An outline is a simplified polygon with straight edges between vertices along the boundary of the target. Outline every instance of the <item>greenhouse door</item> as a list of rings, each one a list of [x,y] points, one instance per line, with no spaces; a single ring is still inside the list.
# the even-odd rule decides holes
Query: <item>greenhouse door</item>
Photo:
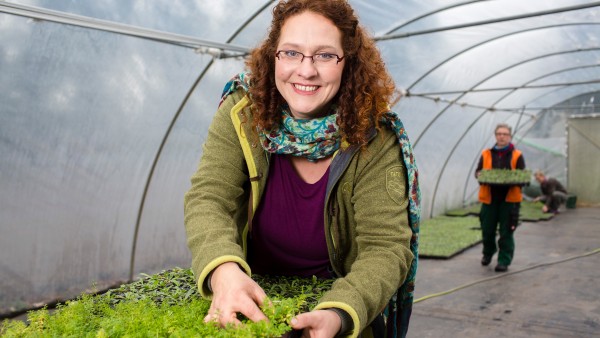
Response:
[[[571,193],[577,195],[577,204],[583,206],[595,206],[600,205],[600,177],[597,172],[600,167],[600,115],[594,113],[593,115],[577,116],[573,116],[568,119],[567,132],[567,169],[568,185],[567,190]]]

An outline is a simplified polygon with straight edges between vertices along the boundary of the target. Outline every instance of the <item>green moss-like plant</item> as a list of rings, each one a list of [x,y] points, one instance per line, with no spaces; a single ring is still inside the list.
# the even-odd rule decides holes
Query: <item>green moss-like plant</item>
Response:
[[[449,258],[474,245],[481,241],[481,236],[479,218],[470,216],[464,217],[457,217],[440,216],[424,220],[421,224],[420,228],[419,257],[440,258]]]
[[[542,210],[543,202],[522,201],[521,203],[520,216],[520,220],[523,221],[535,222],[543,220],[549,220],[555,215],[551,213],[544,213]]]
[[[478,182],[482,184],[498,184],[502,185],[521,184],[529,184],[531,180],[531,170],[521,170],[517,169],[513,170],[507,169],[490,169],[480,171],[478,178]]]
[[[152,275],[146,275],[138,281],[124,285],[100,295],[83,295],[79,298],[62,304],[52,313],[45,309],[28,312],[28,325],[21,321],[5,320],[0,326],[0,336],[5,337],[143,337],[153,336],[160,337],[280,337],[291,331],[289,321],[298,313],[308,311],[314,306],[322,294],[330,288],[333,281],[313,278],[295,278],[252,276],[269,296],[269,303],[261,308],[270,321],[254,323],[242,317],[242,326],[222,329],[213,323],[203,323],[211,302],[201,298],[197,290],[191,270],[178,268]]]
[[[539,202],[527,201],[525,200],[521,202],[520,215],[520,220],[525,221],[534,222],[551,219],[554,215],[551,213],[544,213],[542,210],[543,203]],[[457,209],[453,209],[446,212],[446,216],[462,216],[473,215],[478,216],[481,208],[481,203],[477,203],[472,205],[465,208]]]
[[[481,207],[481,203],[477,203],[469,205],[463,208],[459,208],[446,211],[445,215],[448,216],[453,216],[462,217],[470,215],[479,215]]]

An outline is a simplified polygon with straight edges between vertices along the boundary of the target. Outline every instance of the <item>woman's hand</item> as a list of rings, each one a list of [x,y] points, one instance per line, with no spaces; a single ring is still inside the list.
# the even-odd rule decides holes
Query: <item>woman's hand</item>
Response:
[[[241,270],[237,264],[233,262],[228,262],[219,266],[212,272],[212,276],[210,281],[213,293],[213,297],[208,314],[204,319],[205,322],[216,321],[223,327],[229,323],[237,325],[241,323],[237,318],[237,313],[241,313],[254,322],[267,319],[260,309],[261,306],[266,298],[266,294],[257,283]]]
[[[329,310],[317,310],[300,314],[291,320],[291,327],[296,330],[303,330],[302,337],[305,338],[330,338],[335,336],[340,331],[341,325],[341,319],[339,315],[333,311]]]

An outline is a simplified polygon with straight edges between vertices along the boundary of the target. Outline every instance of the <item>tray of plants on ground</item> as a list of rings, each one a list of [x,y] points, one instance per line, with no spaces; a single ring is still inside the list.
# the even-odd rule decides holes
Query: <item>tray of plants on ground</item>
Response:
[[[481,234],[479,226],[479,218],[471,216],[461,217],[437,216],[429,219],[423,220],[420,226],[419,243],[419,257],[428,258],[450,258],[468,248],[481,242]]]
[[[534,222],[551,219],[555,214],[549,213],[544,213],[542,210],[543,203],[523,200],[520,204],[520,220]],[[476,203],[466,207],[458,209],[454,209],[448,210],[445,214],[448,216],[458,216],[456,217],[472,215],[478,216],[481,208],[481,203]]]
[[[447,216],[455,216],[460,217],[464,216],[473,215],[478,216],[480,212],[481,207],[481,203],[475,203],[470,205],[469,205],[462,208],[452,209],[446,211],[445,214]]]
[[[492,169],[488,170],[481,170],[478,179],[479,184],[498,185],[528,185],[531,180],[531,171],[527,170],[513,169],[515,170],[507,169]]]
[[[519,215],[521,221],[527,221],[532,222],[543,221],[551,219],[555,215],[552,213],[544,213],[542,210],[543,202],[523,201],[520,205],[520,217]]]
[[[6,320],[0,323],[0,336],[5,337],[146,337],[150,336],[161,337],[289,337],[295,334],[288,323],[297,313],[309,311],[315,306],[323,293],[330,289],[333,281],[314,278],[278,277],[256,276],[251,277],[266,291],[269,301],[261,308],[270,321],[252,322],[240,315],[242,326],[221,328],[214,322],[205,323],[203,319],[207,315],[211,302],[200,297],[191,270],[176,268],[153,275],[144,275],[141,279],[97,295],[83,295],[76,299],[59,305],[54,312],[44,309],[29,312],[27,322],[16,320]]]

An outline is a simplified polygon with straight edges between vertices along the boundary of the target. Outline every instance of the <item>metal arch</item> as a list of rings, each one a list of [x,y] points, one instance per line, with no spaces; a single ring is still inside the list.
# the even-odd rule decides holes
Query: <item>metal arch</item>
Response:
[[[532,61],[552,56],[572,53],[585,52],[596,50],[600,50],[600,46],[599,48],[581,49],[551,53],[545,55],[537,56],[533,58],[527,59],[499,70],[476,84],[470,89],[472,89],[494,77],[510,69]],[[468,127],[458,141],[454,146],[450,154],[446,159],[442,168],[442,173],[450,158],[452,153],[454,152],[459,144],[466,134],[479,119],[488,111],[486,109],[478,118],[474,120],[472,124]],[[432,201],[432,206],[430,210],[430,217],[432,216],[435,203],[435,199],[440,180],[440,176],[438,176],[438,180],[435,186]],[[440,115],[448,109],[452,104],[448,104],[445,108],[443,108],[439,114]],[[464,203],[466,192],[466,182],[464,183],[465,188],[463,192],[463,201]],[[468,90],[462,92],[465,93],[459,97],[461,97],[470,91]],[[466,178],[470,177],[471,173],[469,172]],[[523,109],[521,115],[522,115],[524,111]]]
[[[569,53],[584,52],[596,50],[600,49],[600,48],[590,48],[588,49],[578,49],[570,51],[565,51],[550,53],[546,55],[538,56],[520,62],[500,70],[486,78],[481,81],[471,88],[472,89],[499,74],[507,70],[525,63],[533,61],[539,59],[551,56],[565,54]],[[441,171],[443,172],[443,169],[447,164],[452,154],[465,135],[479,119],[486,113],[485,112],[481,115],[475,120],[473,122],[465,131],[453,148],[451,152],[445,161]],[[445,108],[440,111],[436,116],[427,126],[422,132],[414,144],[416,144],[425,133],[433,124],[452,104],[448,104]],[[432,200],[432,205],[430,211],[430,217],[432,216],[435,204],[435,199],[441,178],[439,175],[436,183]],[[459,96],[459,98],[465,95],[470,91],[468,90],[463,92],[463,95]],[[464,193],[463,194],[463,201],[464,199]],[[462,53],[456,54],[458,55]]]
[[[405,38],[410,36],[421,35],[451,30],[478,26],[501,22],[516,20],[521,19],[558,13],[600,6],[600,2],[596,2],[587,4],[565,7],[552,10],[543,11],[527,14],[517,15],[496,19],[486,20],[463,24],[454,25],[450,26],[405,33],[377,37],[376,40],[380,41],[397,39],[401,38]]]
[[[600,65],[594,64],[596,65],[591,65],[576,67],[572,67],[560,70],[561,71],[554,71],[530,80],[524,83],[524,85],[555,74],[568,71],[579,69],[596,67],[600,67]],[[488,110],[485,110],[479,117],[474,120],[472,124],[468,127],[458,141],[454,146],[452,150],[446,159],[442,168],[442,173],[449,160],[452,154],[456,149],[461,141],[474,124],[479,121],[481,117],[483,117]],[[467,175],[466,175],[462,199],[464,204],[466,195],[467,185],[466,180],[468,180],[471,175],[474,166],[471,166]],[[438,177],[434,191],[432,202],[432,206],[430,215],[432,214],[435,203],[435,198],[439,184],[442,178]],[[501,101],[512,93],[516,91],[522,87],[515,87],[511,92],[507,93],[497,100],[494,104],[496,104]],[[557,88],[535,98],[534,100],[536,100],[540,97],[547,95],[549,92],[553,92],[561,89]],[[474,163],[479,156],[478,154],[483,150],[483,146],[473,160],[472,163]],[[519,121],[522,116],[526,106],[522,106],[521,113],[519,117]],[[519,129],[517,123],[517,127],[515,129],[515,134]],[[513,67],[519,64],[517,64],[509,68]],[[528,122],[533,120],[531,118]],[[563,86],[562,88],[567,87]]]
[[[550,76],[557,73],[570,70],[582,68],[600,67],[600,65],[591,65],[583,67],[572,67],[572,68],[550,73],[544,76],[533,79],[527,82],[528,83],[535,81],[546,76]],[[565,87],[557,88],[547,92],[534,98],[528,102],[532,102],[542,97],[548,95],[553,92],[558,91]],[[484,147],[481,147],[479,152],[473,157],[472,164],[476,161]],[[465,180],[463,195],[463,204],[467,196],[466,195],[467,185]],[[470,177],[474,167],[472,165],[467,175],[466,180]],[[486,109],[477,119],[478,121],[487,111]],[[526,127],[524,126],[520,128],[515,128],[515,133],[520,130]],[[532,129],[528,129],[525,133],[521,138],[522,138]],[[526,108],[527,104],[522,107],[523,112]],[[504,97],[496,101],[498,102],[504,98],[509,95],[505,95]],[[530,122],[536,119],[530,119],[526,124]],[[533,128],[533,124],[529,127],[529,128]]]
[[[561,27],[566,26],[594,25],[600,25],[600,23],[570,23],[566,24],[561,24],[530,28],[501,35],[492,38],[478,43],[467,48],[455,54],[444,60],[440,63],[425,73],[406,89],[410,94],[410,89],[412,88],[423,79],[437,69],[451,60],[467,52],[490,42],[514,35],[532,31],[539,30]],[[428,130],[431,126],[440,116],[444,112],[440,112],[428,123],[416,140],[413,147],[417,147],[416,146],[422,137]]]
[[[528,102],[532,102],[537,100],[542,97],[549,95],[562,89],[563,88],[557,88],[550,91],[544,93],[536,97]],[[528,103],[521,109],[526,110],[534,109],[537,110],[543,110],[548,108],[542,107],[533,108],[531,107],[527,107]],[[532,129],[535,124],[531,124],[525,132],[520,138],[523,139]],[[480,155],[478,154],[483,150],[483,146],[480,150],[480,152],[475,155],[471,163],[474,163]],[[467,199],[466,188],[466,182],[465,187],[463,194],[463,203]],[[594,91],[589,91],[585,93],[578,95],[583,95],[591,93],[596,93],[600,91],[596,90]],[[472,196],[477,190],[473,190],[468,196]],[[535,119],[531,119],[525,123],[535,122]],[[571,109],[571,106],[567,106],[566,109]],[[471,173],[467,174],[467,178],[470,177]],[[518,130],[526,128],[525,125]],[[562,105],[557,108],[563,107]],[[470,171],[474,168],[471,167]]]
[[[443,7],[437,9],[418,16],[405,22],[390,29],[382,35],[384,36],[388,35],[399,29],[419,20],[434,14],[442,12],[446,10],[467,5],[478,2],[487,1],[490,0],[470,0],[472,1],[467,1],[450,5]]]
[[[241,25],[239,26],[237,30],[233,33],[231,38],[226,41],[230,42],[231,41],[243,31],[247,26],[250,23],[268,7],[272,4],[277,0],[269,0],[262,6]]]
[[[520,89],[535,89],[551,87],[563,86],[567,86],[589,84],[599,83],[600,79],[591,79],[593,80],[580,81],[576,82],[554,83],[542,84],[536,85],[520,86],[516,87],[514,86],[502,87],[488,88],[465,90],[458,90],[450,91],[422,93],[412,94],[412,96],[431,97],[430,95],[440,95],[455,94],[474,93],[489,92],[509,90]],[[508,109],[502,108],[491,108],[494,110],[506,110]],[[455,102],[455,100],[447,100],[451,102]]]
[[[538,96],[532,100],[528,102],[532,102],[542,97],[550,94],[557,91],[561,90],[563,88],[557,88],[555,89],[547,92],[543,94]],[[530,125],[526,132],[521,136],[521,139],[529,133],[532,129],[531,128],[535,125],[533,124],[531,125]],[[467,197],[466,196],[466,183],[465,185],[465,189],[463,193],[463,204]],[[596,91],[589,91],[585,93],[578,95],[581,95],[598,92],[598,90],[594,90]],[[472,161],[474,163],[477,159],[480,156],[477,153]],[[473,190],[469,195],[472,196],[476,191],[477,190]],[[540,107],[541,108],[536,108],[536,110],[541,110],[546,109],[548,108],[544,108]],[[534,119],[530,120],[526,122],[528,123],[536,120]],[[522,108],[525,109],[530,109],[532,108],[527,108],[526,105]],[[471,173],[469,173],[466,177],[470,177]],[[480,150],[480,153],[483,149],[483,146]],[[521,129],[525,128],[525,126],[524,125]],[[473,168],[472,166],[470,172]],[[567,108],[570,109],[570,107]]]
[[[0,1],[0,12],[4,12],[9,14],[31,18],[68,25],[109,32],[151,40],[185,47],[190,48],[206,47],[226,51],[231,51],[241,53],[247,53],[250,48],[243,46],[239,46],[231,44],[224,44],[212,41],[204,40],[189,36],[145,28],[79,15],[68,13],[27,5],[23,5]]]
[[[160,145],[157,151],[148,174],[138,210],[137,218],[135,224],[133,244],[130,259],[129,281],[133,280],[133,277],[135,265],[135,256],[140,225],[145,203],[154,172],[158,164],[160,157],[174,126],[182,111],[194,91],[210,68],[215,63],[213,58],[202,71],[185,96],[173,117],[164,135]],[[245,27],[252,21],[275,0],[270,0],[262,6],[239,27]],[[229,43],[238,36],[242,29],[237,29],[226,41]]]
[[[503,72],[511,68],[540,59],[548,57],[566,54],[583,52],[600,51],[600,47],[594,47],[592,48],[581,48],[539,55],[535,57],[523,60],[517,63],[513,64],[494,73],[483,80],[479,82],[473,87],[469,89],[465,90],[446,91],[438,92],[434,92],[416,93],[411,95],[416,96],[442,95],[449,94],[457,94],[471,92],[496,91],[503,90],[508,90],[518,88],[536,88],[533,86],[526,87],[524,86],[515,87],[491,88],[486,88],[478,90],[473,88],[478,85]],[[572,67],[575,68],[586,68],[591,66],[584,66],[582,67]],[[595,82],[598,80],[590,80]],[[581,82],[576,84],[582,84]]]
[[[470,123],[453,147],[446,158],[440,170],[443,175],[444,170],[453,154],[464,137],[471,129],[485,114],[488,110],[486,110]],[[430,212],[430,216],[432,218],[434,209],[436,197],[442,175],[439,175],[436,181],[432,195]],[[519,63],[512,65],[501,70],[484,79],[471,88],[472,89],[484,82],[490,79],[507,70],[515,67],[524,63],[525,62],[519,62]],[[504,95],[491,105],[493,106],[505,98],[511,93],[516,91],[520,87],[516,87],[512,91]],[[440,113],[438,116],[447,110],[452,104],[448,104]],[[542,77],[538,77],[525,83],[529,83],[538,80]],[[466,192],[466,183],[465,185],[465,191],[463,191],[463,202]],[[466,91],[461,97],[465,95],[469,91]],[[522,110],[520,115],[523,115],[524,110]],[[533,59],[539,59],[542,57],[537,57]],[[557,53],[553,53],[550,55],[554,55]],[[470,173],[466,177],[470,177]],[[551,73],[554,74],[555,72]]]

